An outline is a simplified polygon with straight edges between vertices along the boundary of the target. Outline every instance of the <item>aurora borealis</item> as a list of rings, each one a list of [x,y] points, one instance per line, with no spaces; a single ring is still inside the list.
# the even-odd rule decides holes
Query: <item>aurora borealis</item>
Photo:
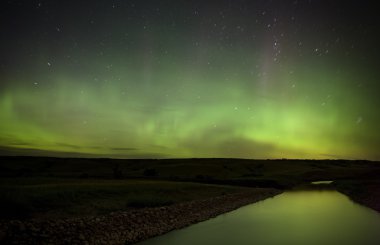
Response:
[[[213,1],[7,1],[1,9],[0,124],[0,154],[137,158],[229,157],[246,158],[307,158],[318,159],[335,158],[380,160],[380,135],[378,45],[379,18],[375,7],[367,1]]]

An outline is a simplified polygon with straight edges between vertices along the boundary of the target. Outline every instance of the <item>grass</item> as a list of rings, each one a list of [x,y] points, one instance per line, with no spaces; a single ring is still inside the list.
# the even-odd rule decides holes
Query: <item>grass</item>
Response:
[[[27,218],[31,217],[48,218],[92,215],[105,214],[114,211],[126,210],[133,208],[163,206],[185,201],[207,198],[220,195],[239,192],[248,188],[183,182],[153,180],[128,180],[82,179],[42,178],[33,178],[4,178],[0,179],[0,194],[1,198],[0,207],[0,218]]]
[[[226,183],[231,180],[235,182],[252,180],[271,181],[284,186],[289,186],[304,182],[318,180],[322,178],[328,179],[355,178],[375,171],[380,175],[380,164],[376,162],[362,161],[330,160],[259,160],[237,159],[127,159],[94,159],[27,157],[0,157],[0,177],[49,177],[72,178],[112,178],[116,179],[131,178],[145,178],[174,180],[200,182],[211,182],[215,180]]]
[[[380,163],[367,161],[327,160],[258,160],[236,159],[129,159],[95,159],[28,157],[0,157],[0,218],[57,217],[104,214],[114,211],[145,207],[151,207],[167,205],[190,200],[201,199],[240,191],[246,189],[240,186],[284,188],[290,188],[313,181],[326,179],[343,181],[350,180],[364,179],[371,180],[380,178]],[[358,183],[339,182],[344,190],[354,193],[363,193]]]

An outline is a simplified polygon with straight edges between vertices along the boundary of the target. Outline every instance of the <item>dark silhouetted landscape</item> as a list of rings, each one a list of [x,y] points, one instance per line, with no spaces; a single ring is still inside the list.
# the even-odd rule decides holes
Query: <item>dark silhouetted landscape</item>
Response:
[[[333,180],[331,188],[346,194],[355,201],[379,211],[379,204],[380,170],[380,163],[370,161],[328,160],[291,160],[285,159],[273,160],[219,159],[131,159],[125,160],[113,159],[56,158],[42,157],[1,157],[1,175],[0,184],[2,241],[19,241],[41,242],[56,242],[65,237],[68,243],[75,242],[79,243],[88,239],[104,239],[112,243],[135,242],[198,222],[256,201],[276,195],[284,191],[308,186],[312,181]],[[112,228],[121,224],[126,225],[124,233],[112,233]],[[72,228],[74,224],[81,227],[77,229]],[[165,222],[156,227],[158,221]]]

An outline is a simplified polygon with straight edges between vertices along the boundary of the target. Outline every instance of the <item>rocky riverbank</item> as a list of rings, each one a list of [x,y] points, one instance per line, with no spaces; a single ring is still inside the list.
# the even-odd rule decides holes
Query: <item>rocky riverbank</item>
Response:
[[[231,211],[245,205],[252,203],[271,197],[280,193],[280,191],[275,189],[253,189],[252,191],[241,193],[227,195],[201,200],[191,201],[163,207],[138,209],[124,212],[117,212],[102,216],[92,217],[63,219],[59,220],[24,220],[0,221],[0,243],[3,244],[131,244],[159,235],[163,234],[175,229],[179,229],[201,221],[209,219],[223,213]]]

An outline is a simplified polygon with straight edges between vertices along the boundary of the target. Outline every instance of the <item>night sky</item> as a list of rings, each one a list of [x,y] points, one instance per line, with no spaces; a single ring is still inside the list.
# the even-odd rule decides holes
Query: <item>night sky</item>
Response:
[[[361,159],[380,160],[380,93],[379,40],[380,20],[377,7],[369,1],[268,1],[142,1],[2,1],[0,8],[0,154],[5,155],[26,155],[137,158],[227,157],[242,158],[256,158]]]

